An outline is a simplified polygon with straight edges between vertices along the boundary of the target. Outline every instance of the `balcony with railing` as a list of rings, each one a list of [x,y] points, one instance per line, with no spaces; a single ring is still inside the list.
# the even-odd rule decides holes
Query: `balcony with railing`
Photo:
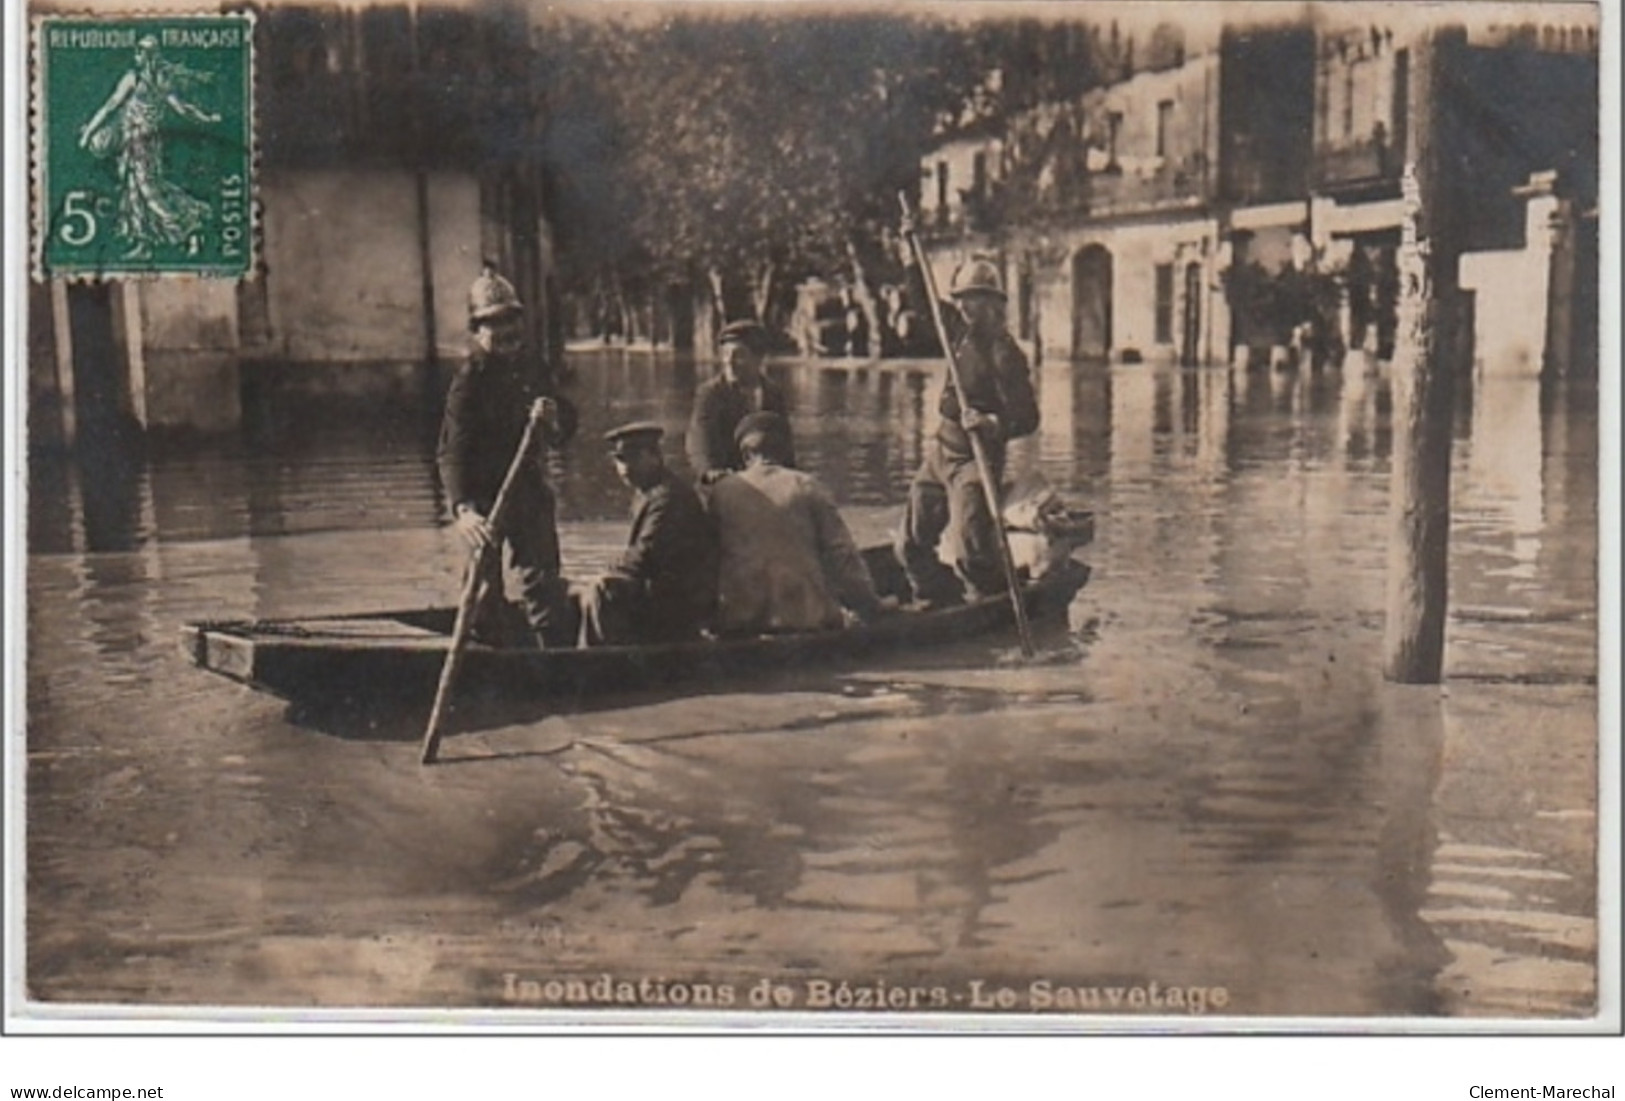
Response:
[[[1398,181],[1403,167],[1400,152],[1380,127],[1376,132],[1368,137],[1318,145],[1314,151],[1312,168],[1314,184],[1318,189],[1335,190],[1339,188],[1364,187]]]
[[[929,212],[921,228],[925,236],[942,239],[972,234],[996,234],[1003,229],[1089,218],[1104,218],[1186,210],[1204,205],[1213,197],[1206,156],[1197,151],[1185,157],[1150,160],[1129,167],[1109,162],[1090,171],[1079,158],[1058,161],[1026,170],[1015,170],[989,183],[984,192],[961,191],[956,202]]]
[[[1119,171],[1106,170],[1086,174],[1084,181],[1084,205],[1088,214],[1095,217],[1141,213],[1200,205],[1210,197],[1206,155],[1198,150],[1183,157],[1155,158],[1131,167],[1118,166]]]

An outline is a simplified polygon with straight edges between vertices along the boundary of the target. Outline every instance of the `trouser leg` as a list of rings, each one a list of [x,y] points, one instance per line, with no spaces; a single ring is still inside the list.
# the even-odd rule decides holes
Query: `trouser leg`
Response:
[[[579,619],[579,643],[582,647],[631,643],[639,640],[637,611],[641,602],[642,586],[626,578],[610,575],[576,587],[572,591]]]
[[[916,600],[941,600],[957,595],[958,587],[951,572],[945,567],[938,556],[937,547],[950,519],[948,495],[934,460],[929,457],[911,482],[903,524],[895,545],[896,555],[905,572]]]
[[[531,633],[538,644],[545,646],[568,646],[573,644],[575,631],[569,608],[567,585],[560,575],[560,554],[553,496],[538,472],[527,471],[513,489],[503,526],[511,563],[519,583],[521,607]]]
[[[956,572],[971,600],[1001,592],[1004,587],[1002,559],[998,543],[999,536],[980,476],[973,461],[954,465],[947,476],[948,532]]]
[[[470,561],[464,568],[480,568],[483,574],[480,592],[472,613],[471,625],[474,639],[486,644],[500,646],[508,644],[508,620],[501,552],[500,548]]]

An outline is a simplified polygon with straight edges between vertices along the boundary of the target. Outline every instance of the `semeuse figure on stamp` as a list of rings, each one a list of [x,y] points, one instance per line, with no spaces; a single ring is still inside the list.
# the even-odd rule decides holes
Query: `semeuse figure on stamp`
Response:
[[[784,391],[761,371],[767,346],[767,332],[755,321],[736,321],[724,326],[718,336],[722,373],[700,385],[696,391],[685,443],[688,458],[698,480],[708,483],[727,471],[744,469],[738,450],[735,435],[739,422],[752,413],[766,411],[789,417]],[[793,442],[788,465],[794,466]]]
[[[870,573],[829,492],[809,473],[788,468],[789,425],[777,413],[764,412],[747,415],[736,431],[737,446],[745,464],[743,471],[723,476],[710,487],[709,508],[717,523],[722,553],[716,621],[718,634],[770,633],[839,628],[845,624],[844,608],[862,620],[876,615],[881,607]]]
[[[566,586],[561,576],[555,498],[546,479],[546,448],[565,446],[576,432],[574,405],[556,394],[548,366],[526,349],[523,307],[512,285],[488,263],[469,291],[469,318],[473,347],[471,357],[459,367],[449,388],[436,461],[456,531],[475,551],[500,540],[520,583],[522,608],[533,641],[542,647],[573,644]],[[486,519],[534,409],[540,414],[544,446],[533,451],[512,488],[502,531],[494,532]],[[475,634],[493,641],[503,640],[504,586],[500,568],[475,612]]]
[[[950,378],[945,380],[939,403],[940,426],[909,489],[906,512],[896,549],[917,601],[928,605],[985,597],[1002,591],[1005,586],[995,518],[991,513],[974,458],[969,433],[976,433],[982,442],[994,485],[1002,480],[1007,442],[1033,433],[1039,425],[1039,411],[1026,357],[1005,326],[1006,296],[997,267],[986,259],[971,259],[955,272],[943,314],[965,392],[961,394]],[[944,543],[954,566],[945,567],[937,550]],[[915,278],[923,298],[923,280]]]
[[[157,38],[146,34],[137,43],[133,67],[121,77],[109,97],[79,131],[79,144],[100,157],[116,151],[119,188],[116,233],[131,244],[126,260],[146,256],[154,245],[174,246],[194,241],[210,215],[210,206],[165,177],[162,125],[168,110],[197,123],[219,122],[221,117],[192,103],[181,94],[191,85],[207,80],[209,76],[159,58]]]
[[[587,646],[681,641],[697,638],[709,623],[715,605],[719,562],[715,527],[694,488],[666,467],[661,449],[662,427],[649,422],[634,422],[604,434],[618,475],[635,491],[627,549],[605,575],[572,589],[580,620],[580,645]]]

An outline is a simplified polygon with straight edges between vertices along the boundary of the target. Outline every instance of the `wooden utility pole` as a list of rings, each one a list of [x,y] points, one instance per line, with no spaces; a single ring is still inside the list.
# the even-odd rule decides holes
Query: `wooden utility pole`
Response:
[[[1402,238],[1397,260],[1399,279],[1398,323],[1392,367],[1393,435],[1383,674],[1393,682],[1437,685],[1442,679],[1447,612],[1452,428],[1458,353],[1452,338],[1459,250],[1459,201],[1450,130],[1443,109],[1448,68],[1465,36],[1453,29],[1433,29],[1418,41],[1411,63],[1404,178]]]

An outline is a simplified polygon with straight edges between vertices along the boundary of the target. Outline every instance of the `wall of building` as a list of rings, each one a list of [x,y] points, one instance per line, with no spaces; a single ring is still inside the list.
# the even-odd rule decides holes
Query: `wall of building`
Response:
[[[947,141],[930,152],[921,161],[920,210],[925,226],[961,221],[964,213],[963,194],[974,191],[977,156],[984,157],[986,181],[989,185],[996,182],[1002,169],[1003,141],[991,136],[977,136]],[[945,194],[938,184],[939,174],[944,168],[946,172]]]
[[[125,283],[121,285],[130,373],[131,400],[136,420],[148,430],[220,432],[237,426],[241,414],[236,292],[235,283],[222,280],[169,279]]]
[[[260,183],[264,212],[265,299],[269,337],[251,350],[254,358],[286,364],[416,365],[427,358],[417,184],[413,172],[403,169],[303,169],[268,173]],[[478,182],[471,174],[432,173],[428,177],[431,272],[435,303],[436,355],[451,359],[467,354],[466,293],[479,268],[480,216]]]
[[[1223,362],[1228,353],[1229,319],[1218,274],[1219,225],[1215,219],[1203,217],[1153,222],[1081,226],[1052,235],[1060,248],[1050,251],[1049,262],[1035,265],[1035,295],[1038,301],[1039,334],[1046,356],[1068,357],[1074,354],[1077,309],[1076,258],[1092,247],[1104,248],[1111,258],[1110,308],[1111,360],[1138,359],[1147,362],[1176,362],[1181,355],[1187,299],[1187,268],[1198,264],[1196,357],[1199,362]],[[1173,278],[1168,339],[1158,340],[1156,270],[1159,265],[1171,265]]]
[[[1200,203],[1211,197],[1216,183],[1218,124],[1218,56],[1205,54],[1175,69],[1143,73],[1090,95],[1090,130],[1095,133],[1117,132],[1106,170],[1090,173],[1088,208],[1093,215],[1141,213],[1160,207]]]
[[[1210,141],[1217,134],[1216,87],[1213,82],[1219,60],[1214,54],[1192,59],[1180,67],[1154,72],[1145,72],[1105,89],[1100,99],[1100,111],[1122,115],[1116,142],[1117,160],[1127,174],[1153,169],[1166,161],[1183,161],[1195,156],[1208,154]],[[1159,104],[1172,104],[1159,152]]]
[[[1474,294],[1474,362],[1476,371],[1491,377],[1539,377],[1544,364],[1548,337],[1555,238],[1553,220],[1559,211],[1559,200],[1549,192],[1531,197],[1526,207],[1524,248],[1464,253],[1460,258],[1459,279],[1462,289]]]

